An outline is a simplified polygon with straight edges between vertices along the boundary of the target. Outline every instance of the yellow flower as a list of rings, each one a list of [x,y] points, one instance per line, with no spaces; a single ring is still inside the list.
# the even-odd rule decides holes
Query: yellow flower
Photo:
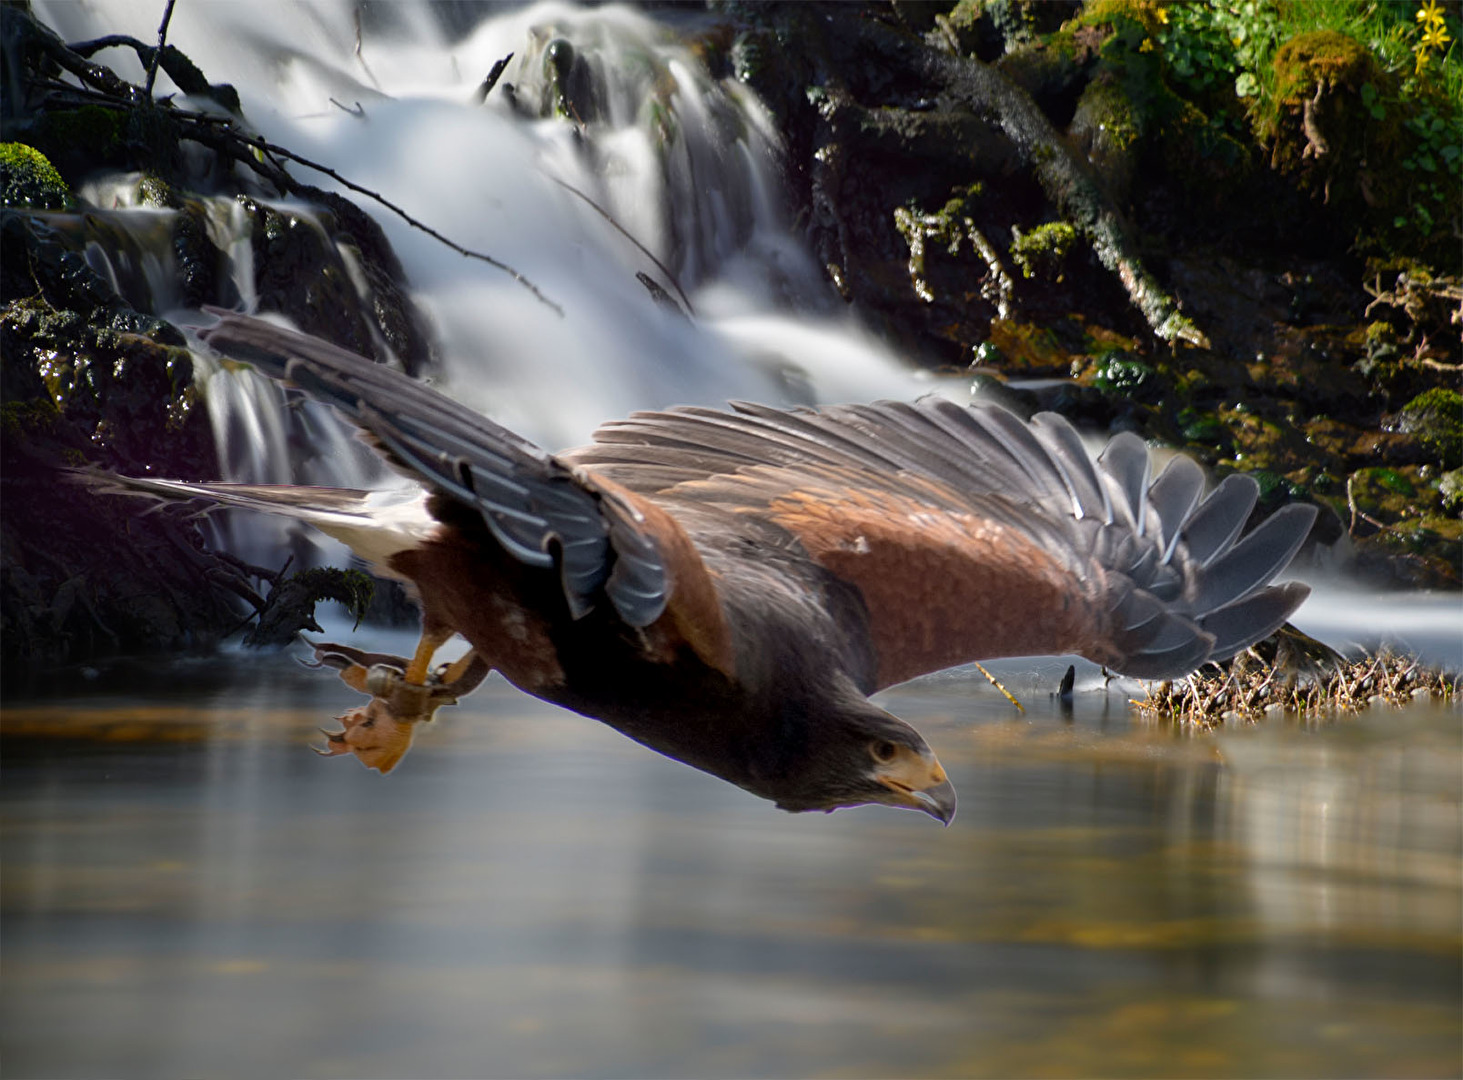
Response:
[[[1155,12],[1157,20],[1162,24],[1167,25],[1169,22],[1169,15],[1167,9],[1163,7],[1158,7]]]
[[[1423,46],[1435,48],[1442,51],[1450,38],[1445,27],[1440,24],[1428,25],[1423,31],[1422,40]]]
[[[1428,27],[1441,26],[1444,22],[1444,15],[1436,0],[1427,0],[1416,12],[1416,20]]]
[[[1140,45],[1139,51],[1144,53],[1153,51],[1155,47],[1153,40],[1150,38],[1145,38]]]
[[[1416,63],[1415,74],[1420,76],[1423,71],[1426,67],[1430,58],[1430,53],[1424,48],[1420,48],[1417,52],[1417,59]]]

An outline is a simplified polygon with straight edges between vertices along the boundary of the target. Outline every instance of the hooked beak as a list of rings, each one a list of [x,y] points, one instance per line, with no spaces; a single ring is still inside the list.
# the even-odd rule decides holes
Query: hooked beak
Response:
[[[956,792],[938,761],[931,752],[927,757],[912,750],[901,748],[894,760],[875,769],[875,779],[892,793],[887,804],[906,807],[926,813],[948,826],[954,818],[957,807]]]

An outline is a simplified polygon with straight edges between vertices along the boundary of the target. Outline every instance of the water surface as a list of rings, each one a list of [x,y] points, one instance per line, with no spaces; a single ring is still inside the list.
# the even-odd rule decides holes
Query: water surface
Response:
[[[330,676],[274,656],[148,669],[6,704],[3,795],[3,1047],[6,1075],[34,1077],[1044,1076],[1455,1075],[1460,1073],[1463,739],[1456,714],[1421,708],[1317,728],[1278,724],[1263,730],[1184,739],[1134,723],[1119,694],[1083,694],[1069,719],[1047,695],[1061,668],[1003,667],[1028,712],[1020,717],[977,675],[962,673],[912,684],[879,698],[929,737],[961,792],[960,815],[947,831],[924,816],[876,807],[796,817],[494,681],[439,719],[390,778],[306,750],[314,728],[358,699]]]

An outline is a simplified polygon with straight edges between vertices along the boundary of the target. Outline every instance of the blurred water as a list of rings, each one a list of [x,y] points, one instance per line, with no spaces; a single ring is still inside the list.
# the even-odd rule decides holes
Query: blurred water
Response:
[[[406,271],[412,297],[427,316],[440,347],[439,388],[553,449],[585,441],[599,423],[637,409],[742,398],[785,404],[913,397],[934,388],[855,323],[786,219],[777,137],[764,106],[734,78],[714,78],[677,33],[647,14],[613,4],[582,9],[565,3],[455,5],[463,24],[448,32],[448,5],[215,0],[176,7],[168,36],[213,79],[237,85],[248,121],[266,137],[378,193],[462,246],[490,255],[526,275],[563,311],[559,315],[498,269],[463,256],[326,176],[291,165],[298,178],[347,195],[379,221]],[[36,0],[35,11],[69,41],[120,32],[151,41],[161,9],[153,0]],[[537,117],[549,44],[569,41],[599,82],[601,111],[577,123]],[[694,305],[694,320],[654,302],[635,275],[645,271],[675,295],[675,282],[599,213],[561,183],[590,197],[673,273]],[[500,85],[515,84],[524,109],[512,109],[502,88],[477,105],[474,92],[493,64],[514,53]],[[216,391],[226,411],[264,409],[260,396],[227,384],[254,375],[228,372]],[[96,56],[141,82],[143,71],[131,51],[115,47]],[[221,220],[217,238],[237,257],[249,251]],[[246,266],[230,271],[246,302],[252,294]],[[194,312],[164,311],[180,325],[207,322]],[[348,460],[342,448],[329,446],[318,456]],[[224,461],[245,458],[248,451],[228,446]],[[216,430],[226,443],[230,425],[216,416]],[[176,89],[160,74],[159,94]]]
[[[314,727],[357,699],[334,679],[275,656],[138,671],[133,680],[8,703],[4,715],[1,1032],[7,1075],[157,1077],[641,1076],[1458,1075],[1460,1062],[1463,744],[1456,712],[1380,713],[1315,731],[1282,724],[1229,736],[1183,739],[1133,725],[1120,695],[1081,694],[1066,721],[1047,696],[1060,668],[1017,661],[1002,671],[1029,711],[1021,718],[979,678],[960,673],[913,683],[879,699],[929,736],[961,792],[961,814],[947,831],[922,816],[876,807],[797,817],[637,746],[598,724],[533,701],[497,680],[439,719],[389,779],[306,751]]]

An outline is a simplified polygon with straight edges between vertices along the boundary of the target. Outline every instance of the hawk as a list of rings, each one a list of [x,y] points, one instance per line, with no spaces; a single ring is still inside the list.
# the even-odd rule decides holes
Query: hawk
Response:
[[[1309,592],[1303,584],[1272,584],[1307,536],[1316,508],[1289,504],[1242,536],[1259,491],[1253,478],[1231,474],[1210,491],[1197,464],[1178,455],[1154,478],[1147,447],[1135,434],[1115,435],[1094,461],[1066,420],[1045,412],[1026,422],[999,407],[938,399],[787,409],[749,403],[643,412],[602,425],[588,445],[553,455],[404,373],[255,318],[227,313],[201,336],[214,348],[331,405],[417,486],[409,493],[116,478],[129,490],[290,515],[347,544],[379,573],[406,582],[422,606],[422,631],[415,654],[396,663],[356,663],[338,646],[320,654],[373,699],[329,745],[386,772],[406,750],[414,723],[494,668],[523,691],[605,723],[646,746],[797,812],[875,803],[918,810],[949,823],[957,797],[934,752],[915,729],[868,700],[877,690],[962,662],[1008,656],[1079,654],[1121,675],[1166,680],[1235,654],[1279,628]],[[462,661],[434,673],[433,655],[459,633],[471,647]]]

